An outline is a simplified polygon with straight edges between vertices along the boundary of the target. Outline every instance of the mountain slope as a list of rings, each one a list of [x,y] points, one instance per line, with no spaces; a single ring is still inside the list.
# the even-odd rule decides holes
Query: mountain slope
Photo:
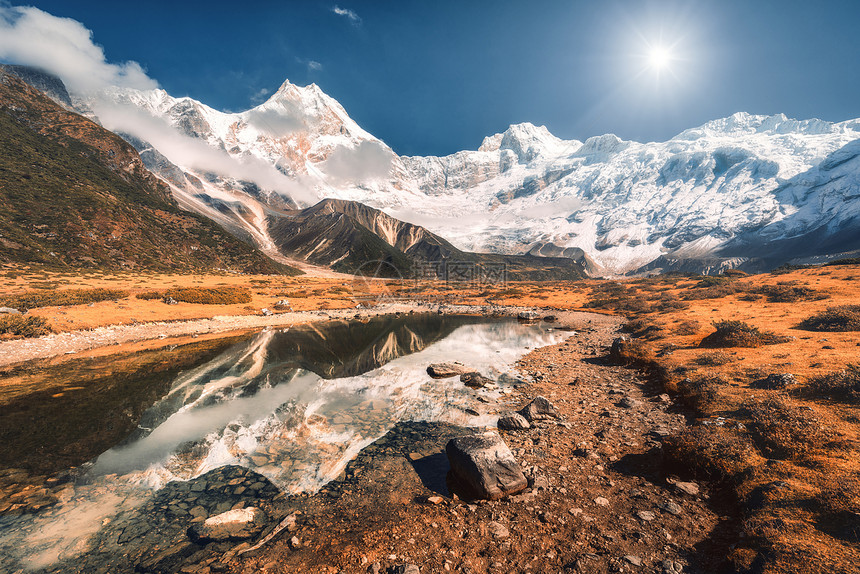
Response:
[[[566,258],[550,258],[525,255],[504,255],[464,252],[424,228],[395,219],[381,211],[359,203],[341,200],[327,199],[309,208],[270,218],[269,230],[276,244],[284,254],[343,272],[400,277],[411,277],[417,274],[454,278],[455,273],[461,272],[460,279],[471,277],[479,279],[482,273],[504,273],[495,279],[578,279],[585,276],[584,262]]]
[[[0,238],[0,261],[36,263],[60,266],[114,269],[127,268],[161,270],[226,269],[266,273],[291,271],[226,233],[210,221],[180,210],[172,200],[170,190],[146,170],[134,149],[119,137],[85,118],[67,111],[17,77],[0,68]]]
[[[815,236],[815,255],[841,251],[858,223],[846,214],[856,211],[855,193],[829,178],[843,175],[815,169],[830,156],[860,137],[860,120],[837,123],[740,113],[690,129],[667,141],[643,143],[622,140],[610,134],[579,141],[558,139],[544,127],[520,123],[485,139],[476,151],[463,151],[444,157],[400,157],[350,119],[343,107],[314,85],[302,88],[286,82],[267,102],[243,113],[225,114],[188,98],[173,98],[162,91],[112,90],[89,100],[97,114],[109,104],[153,117],[183,137],[216,150],[232,161],[275,169],[287,181],[259,176],[249,185],[230,175],[233,168],[203,170],[200,163],[149,142],[180,170],[202,184],[179,191],[217,208],[219,192],[231,207],[218,211],[252,234],[259,245],[271,244],[265,223],[274,211],[296,204],[311,205],[325,196],[363,203],[443,236],[460,250],[516,254],[589,256],[592,273],[617,273],[663,267],[670,260],[700,271],[728,266],[776,265],[791,258],[791,237]],[[848,207],[831,216],[822,210],[835,201]],[[782,193],[789,181],[794,192]]]

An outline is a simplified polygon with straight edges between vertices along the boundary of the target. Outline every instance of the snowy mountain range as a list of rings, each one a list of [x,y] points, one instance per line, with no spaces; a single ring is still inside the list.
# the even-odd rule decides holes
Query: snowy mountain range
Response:
[[[286,81],[267,102],[241,113],[220,112],[190,98],[174,98],[162,90],[115,88],[73,99],[76,107],[135,144],[148,168],[168,182],[182,206],[212,218],[234,232],[252,239],[267,254],[279,251],[269,232],[270,220],[292,208],[309,206],[324,198],[357,201],[426,228],[463,250],[585,258],[594,263],[592,271],[607,274],[676,269],[712,272],[724,267],[769,268],[797,258],[831,256],[860,248],[860,119],[838,123],[741,113],[687,130],[665,142],[638,143],[607,134],[581,141],[557,139],[543,126],[522,123],[484,139],[478,149],[440,157],[402,157],[353,121],[341,105],[314,84],[301,88]]]

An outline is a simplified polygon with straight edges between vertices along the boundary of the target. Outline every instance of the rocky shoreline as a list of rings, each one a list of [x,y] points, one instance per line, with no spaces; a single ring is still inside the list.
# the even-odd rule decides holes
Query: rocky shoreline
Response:
[[[703,487],[667,473],[660,440],[688,424],[665,395],[655,395],[637,372],[609,364],[605,358],[621,321],[607,316],[556,312],[559,327],[576,330],[566,342],[532,351],[517,364],[524,377],[510,393],[489,401],[480,385],[472,389],[475,415],[490,413],[526,421],[497,431],[528,483],[494,500],[476,500],[451,487],[446,447],[453,438],[479,435],[485,429],[440,423],[402,422],[359,453],[340,476],[317,493],[287,496],[262,476],[241,467],[223,467],[192,480],[171,483],[99,530],[86,553],[56,564],[44,572],[290,572],[303,571],[326,572],[654,572],[672,574],[715,571],[724,554],[728,520],[713,508]],[[193,529],[226,512],[253,508],[255,520],[264,515],[266,521],[248,539],[205,540]],[[438,312],[518,315],[527,309],[445,306]],[[390,306],[388,312],[407,312],[415,308]]]

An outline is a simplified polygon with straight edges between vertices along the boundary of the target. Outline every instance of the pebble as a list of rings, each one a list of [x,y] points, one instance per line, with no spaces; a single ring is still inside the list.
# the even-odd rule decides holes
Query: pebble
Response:
[[[649,522],[655,519],[655,514],[650,511],[636,511],[636,516],[640,519],[646,522]]]
[[[669,500],[660,505],[661,509],[673,515],[679,515],[682,511],[682,507],[673,501]]]
[[[594,503],[599,506],[603,506],[604,507],[609,506],[610,503],[609,500],[603,497],[597,497],[594,499]]]
[[[696,483],[688,482],[675,482],[675,488],[689,495],[693,496],[697,496],[700,491],[699,487]]]
[[[509,529],[500,523],[495,521],[492,521],[487,524],[487,530],[493,537],[497,539],[508,538],[510,534]]]
[[[630,564],[636,566],[641,566],[643,562],[641,558],[637,556],[631,555],[626,555],[625,557],[624,555],[624,560]]]

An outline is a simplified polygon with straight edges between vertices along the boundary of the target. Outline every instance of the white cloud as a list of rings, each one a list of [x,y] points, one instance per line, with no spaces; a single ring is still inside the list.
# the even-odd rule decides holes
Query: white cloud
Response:
[[[362,24],[362,19],[354,11],[349,9],[341,8],[336,5],[332,8],[332,12],[338,15],[346,17],[353,25],[358,26]]]
[[[130,134],[149,143],[173,163],[193,170],[214,173],[221,176],[255,183],[262,188],[288,196],[299,202],[314,203],[319,199],[305,185],[284,175],[266,161],[253,157],[238,158],[230,155],[224,150],[210,146],[203,140],[187,136],[179,132],[164,119],[152,115],[132,105],[123,105],[104,97],[97,97],[90,100],[92,108],[107,129]]]
[[[252,103],[259,104],[266,100],[266,97],[270,94],[270,90],[264,87],[250,97]]]
[[[309,69],[309,70],[316,71],[322,70],[323,67],[321,63],[313,60],[310,60],[307,65]]]
[[[390,150],[378,142],[370,141],[364,141],[354,148],[339,146],[335,148],[323,164],[323,170],[334,183],[354,183],[387,177],[390,172],[394,155]]]
[[[93,43],[91,31],[79,22],[72,19],[56,17],[35,7],[14,7],[0,4],[0,59],[12,63],[40,68],[61,78],[70,90],[77,93],[90,93],[108,86],[119,86],[143,89],[152,89],[158,87],[158,83],[149,77],[137,62],[131,61],[119,64],[111,64],[106,61],[103,48]]]

